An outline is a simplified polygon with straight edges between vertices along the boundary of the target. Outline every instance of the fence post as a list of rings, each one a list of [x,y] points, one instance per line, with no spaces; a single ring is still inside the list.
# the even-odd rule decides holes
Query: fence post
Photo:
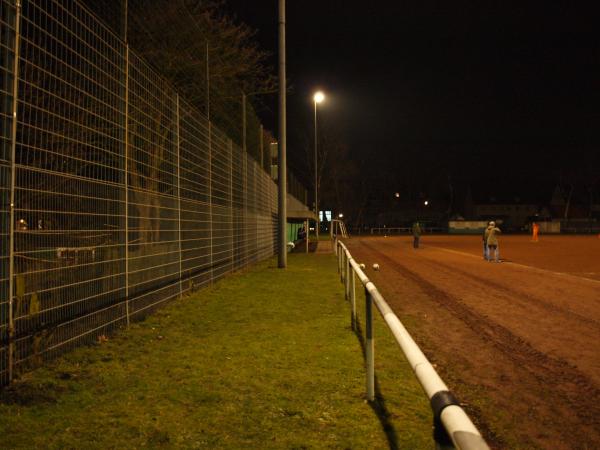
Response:
[[[210,284],[212,284],[214,279],[213,268],[213,219],[212,206],[213,202],[212,195],[212,124],[209,119],[208,124],[208,193],[209,215],[209,228],[210,244],[209,248],[210,262]]]
[[[8,378],[9,384],[12,380],[14,375],[14,361],[15,345],[14,341],[15,333],[15,329],[13,304],[14,281],[15,273],[14,260],[15,240],[14,236],[15,228],[15,196],[16,172],[17,117],[18,99],[19,71],[20,45],[21,0],[15,1],[15,34],[14,47],[13,88],[11,143],[11,158],[10,162],[11,168],[10,186],[9,239],[9,281],[8,292],[9,320],[8,337],[9,341],[8,350]]]
[[[126,324],[128,328],[130,324],[130,307],[129,284],[129,199],[129,181],[128,177],[129,169],[129,47],[127,43],[126,47],[125,68],[125,144],[124,165],[125,209],[125,296],[126,318]]]
[[[260,154],[261,168],[263,172],[264,170],[264,133],[263,126],[264,125],[260,124],[259,131],[259,136]]]
[[[231,139],[229,139],[230,161],[229,173],[230,179],[230,193],[230,213],[231,235],[231,272],[235,271],[235,248],[234,250],[235,242],[235,237],[234,212],[233,189],[233,143]]]
[[[374,351],[373,328],[373,303],[371,295],[367,288],[365,286],[366,324],[366,338],[365,347],[367,378],[367,397],[368,401],[374,401],[375,397],[374,380]]]
[[[242,146],[244,153],[247,153],[247,142],[246,138],[247,133],[246,112],[246,95],[243,91],[242,94]]]
[[[246,126],[246,96],[244,92],[242,92],[242,143],[243,165],[243,207],[244,211],[243,216],[243,240],[244,255],[243,264],[245,267],[248,263],[249,256],[249,239],[248,226],[249,224],[248,195],[247,162],[247,155]]]
[[[210,123],[210,78],[209,55],[209,42],[207,39],[205,49],[206,47],[206,60],[205,58],[206,66],[206,107],[205,105],[207,119]]]
[[[179,264],[179,296],[181,297],[183,293],[183,285],[182,262],[182,246],[181,215],[181,203],[180,170],[181,163],[180,150],[180,100],[178,92],[176,95],[176,129],[177,139],[176,143],[177,149],[177,185],[178,231],[178,242]]]
[[[122,15],[121,34],[121,38],[126,44],[128,41],[128,0],[123,0],[122,5]]]
[[[255,262],[259,260],[259,217],[258,212],[257,189],[257,184],[258,174],[261,171],[257,171],[257,164],[253,161],[252,165],[253,169],[253,181],[254,185],[253,190],[253,212],[255,228],[254,256],[253,261]]]
[[[249,248],[248,237],[249,239],[248,224],[249,220],[248,219],[248,179],[247,174],[248,155],[244,146],[242,157],[243,165],[242,163],[243,171],[242,179],[243,189],[242,193],[243,205],[243,246],[244,251],[243,264],[244,268],[248,263]]]

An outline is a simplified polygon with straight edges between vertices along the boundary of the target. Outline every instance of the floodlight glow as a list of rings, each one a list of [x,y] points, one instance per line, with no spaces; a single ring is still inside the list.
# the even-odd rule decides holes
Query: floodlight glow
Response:
[[[319,91],[315,93],[313,99],[315,103],[320,103],[324,101],[325,97],[325,95],[320,91]]]
[[[430,203],[426,200],[425,202],[424,202],[425,207],[426,206]]]
[[[339,213],[338,217],[341,218],[345,217],[344,216],[343,213]]]
[[[395,195],[396,198],[399,198],[400,197],[400,193],[398,192],[396,192]]]

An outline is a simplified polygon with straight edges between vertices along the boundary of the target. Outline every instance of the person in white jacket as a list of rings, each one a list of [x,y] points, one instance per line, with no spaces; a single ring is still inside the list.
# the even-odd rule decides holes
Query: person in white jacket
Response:
[[[497,235],[501,233],[501,230],[495,226],[495,222],[491,221],[486,231],[487,237],[488,257],[488,261],[491,261],[491,254],[493,250],[494,256],[494,261],[498,263],[500,261]]]

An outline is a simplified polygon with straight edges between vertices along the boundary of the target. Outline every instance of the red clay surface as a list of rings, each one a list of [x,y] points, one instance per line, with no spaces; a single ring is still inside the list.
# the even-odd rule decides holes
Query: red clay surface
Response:
[[[528,236],[501,236],[500,241],[501,257],[507,261],[499,264],[485,262],[482,257],[481,238],[477,236],[425,236],[418,251],[412,248],[412,239],[408,237],[352,238],[346,242],[355,259],[367,265],[367,273],[396,312],[450,387],[459,396],[493,448],[600,449],[600,241],[599,237],[559,236],[540,236],[540,242],[533,244]],[[381,265],[379,273],[370,269],[373,263]]]

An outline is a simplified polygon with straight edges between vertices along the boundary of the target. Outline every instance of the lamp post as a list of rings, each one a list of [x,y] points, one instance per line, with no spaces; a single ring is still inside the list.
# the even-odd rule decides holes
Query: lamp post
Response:
[[[314,94],[313,98],[314,102],[314,146],[315,174],[315,202],[316,224],[315,230],[317,241],[318,243],[319,235],[319,219],[318,196],[318,164],[317,141],[317,104],[323,102],[325,98],[324,94],[320,90]]]
[[[285,12],[286,0],[279,0],[279,132],[278,187],[278,245],[278,268],[287,268],[287,210],[286,206],[287,188],[286,135],[286,67],[285,20],[286,16]]]

